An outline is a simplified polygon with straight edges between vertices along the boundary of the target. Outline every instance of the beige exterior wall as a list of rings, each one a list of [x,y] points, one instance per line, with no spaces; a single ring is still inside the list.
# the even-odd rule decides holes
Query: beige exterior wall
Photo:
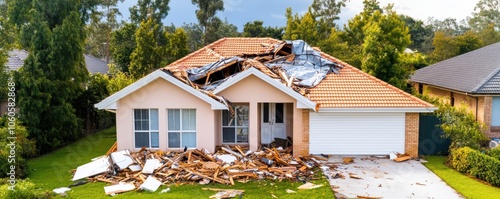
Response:
[[[302,135],[302,110],[296,108],[296,100],[280,90],[270,85],[254,75],[251,75],[243,79],[226,89],[217,94],[224,97],[233,103],[245,103],[249,104],[249,146],[251,150],[257,150],[260,144],[260,112],[261,114],[260,107],[261,103],[290,103],[289,107],[284,107],[288,111],[287,116],[292,116],[292,118],[286,118],[287,124],[285,125],[289,128],[290,124],[293,128],[289,133],[287,130],[287,135],[293,135],[294,156],[296,153],[296,142],[301,141]],[[221,129],[216,132],[221,133]],[[219,144],[222,141],[218,140]]]
[[[482,122],[485,126],[484,132],[486,136],[491,138],[500,136],[500,129],[492,128],[491,125],[492,96],[480,96],[476,97],[459,93],[453,92],[454,106],[464,106],[469,112],[475,116],[477,121]],[[424,94],[442,99],[445,103],[450,103],[452,92],[442,89],[434,87],[428,85],[424,85]],[[414,87],[419,87],[415,82]]]
[[[419,113],[406,113],[405,118],[405,153],[411,156],[412,157],[418,157],[418,152],[419,132]]]
[[[158,109],[159,119],[159,149],[163,150],[167,150],[168,137],[167,134],[167,109],[196,109],[196,137],[197,148],[204,148],[212,152],[215,150],[215,127],[214,123],[217,112],[212,110],[210,104],[204,101],[163,79],[157,79],[145,86],[118,101],[116,114],[117,124],[117,134],[118,150],[128,149],[135,151],[140,150],[134,147],[134,137],[133,124],[134,122],[133,109]]]

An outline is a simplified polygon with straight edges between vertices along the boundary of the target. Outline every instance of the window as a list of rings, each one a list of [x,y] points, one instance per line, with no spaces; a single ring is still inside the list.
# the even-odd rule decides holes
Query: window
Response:
[[[159,148],[159,144],[158,121],[158,109],[134,109],[134,125],[135,143],[135,147],[138,148],[144,147],[151,148]]]
[[[454,93],[452,92],[450,92],[450,102],[451,106],[455,106],[455,102]]]
[[[233,119],[228,111],[225,109],[222,113],[222,131],[223,143],[248,143],[248,128],[249,114],[249,110],[248,106],[234,106],[235,115]]]
[[[196,148],[196,109],[168,109],[168,147],[171,148],[182,148],[180,147]]]

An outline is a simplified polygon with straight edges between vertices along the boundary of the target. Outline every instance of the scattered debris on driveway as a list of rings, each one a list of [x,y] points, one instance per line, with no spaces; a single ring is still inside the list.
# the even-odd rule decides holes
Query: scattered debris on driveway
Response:
[[[357,198],[368,199],[391,198],[464,198],[418,161],[409,159],[407,155],[394,153],[394,158],[390,159],[391,155],[387,156],[348,156],[354,160],[352,163],[344,163],[345,156],[331,156],[327,162],[322,162],[320,167],[330,184],[330,186],[335,193],[336,199]],[[401,162],[396,162],[398,158],[407,160]]]
[[[101,157],[87,164],[78,167],[72,180],[78,180],[86,178],[90,181],[99,181],[112,184],[104,188],[107,195],[116,194],[134,190],[145,190],[155,192],[163,184],[183,182],[196,182],[202,184],[210,184],[217,183],[234,185],[235,180],[244,183],[253,179],[287,180],[306,182],[312,180],[314,174],[311,170],[322,163],[318,159],[328,160],[327,158],[314,156],[296,157],[291,156],[291,148],[285,149],[268,148],[254,152],[238,146],[232,147],[221,147],[215,155],[204,149],[197,149],[185,151],[150,151],[143,148],[137,152],[131,152],[127,150],[114,152],[107,156]],[[227,195],[222,193],[221,197]]]
[[[389,155],[389,157],[390,159],[395,161],[398,162],[402,162],[412,159],[408,154],[394,153],[391,152]]]

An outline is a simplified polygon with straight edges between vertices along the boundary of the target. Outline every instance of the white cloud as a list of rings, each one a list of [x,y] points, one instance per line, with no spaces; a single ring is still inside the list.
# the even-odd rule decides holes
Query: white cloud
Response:
[[[271,14],[271,17],[279,20],[286,20],[286,19],[285,15],[281,14],[273,14],[275,13]]]

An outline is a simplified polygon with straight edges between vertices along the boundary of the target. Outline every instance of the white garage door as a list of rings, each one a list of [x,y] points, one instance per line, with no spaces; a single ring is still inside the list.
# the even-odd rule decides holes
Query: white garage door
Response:
[[[405,113],[326,113],[310,112],[310,153],[315,154],[323,153],[328,154],[365,155],[386,155],[392,152],[404,153],[405,135]]]

